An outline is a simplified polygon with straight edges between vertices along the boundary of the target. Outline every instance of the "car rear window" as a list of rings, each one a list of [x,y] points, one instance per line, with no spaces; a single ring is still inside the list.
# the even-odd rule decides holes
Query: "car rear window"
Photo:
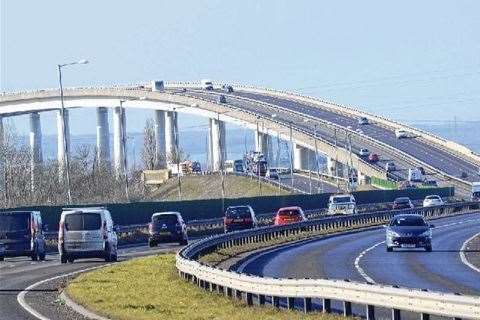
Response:
[[[419,217],[401,217],[394,219],[391,224],[391,226],[426,226],[426,224],[423,218]]]
[[[249,208],[247,207],[239,207],[235,208],[228,208],[226,212],[226,217],[229,218],[243,218],[243,219],[247,218],[251,218],[251,214]]]
[[[284,210],[280,210],[278,213],[279,216],[285,216],[289,217],[296,216],[300,215],[300,211],[297,209],[288,209]]]
[[[0,214],[0,232],[8,232],[21,231],[28,230],[30,225],[30,213],[18,213],[14,214]]]
[[[99,213],[87,213],[84,212],[80,213],[67,214],[65,217],[65,227],[67,231],[79,231],[92,230],[96,230],[100,229],[101,225],[101,217]]]
[[[408,203],[410,200],[407,198],[398,198],[397,200],[396,198],[394,202],[397,203]]]
[[[427,196],[426,199],[433,200],[438,200],[439,198],[439,196]]]
[[[177,215],[173,214],[167,214],[163,215],[153,216],[153,221],[154,223],[163,224],[174,224],[178,223],[178,220]]]
[[[347,196],[343,196],[345,197],[335,197],[331,200],[335,203],[346,203],[351,202],[351,197]]]

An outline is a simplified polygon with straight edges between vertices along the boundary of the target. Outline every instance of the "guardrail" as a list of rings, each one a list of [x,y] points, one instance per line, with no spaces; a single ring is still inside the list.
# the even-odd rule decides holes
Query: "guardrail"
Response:
[[[343,302],[343,313],[347,316],[352,315],[352,303],[365,305],[367,319],[375,319],[375,307],[388,308],[392,310],[392,319],[399,320],[403,310],[421,314],[422,319],[428,319],[430,315],[470,319],[480,319],[480,297],[434,292],[423,290],[338,280],[318,279],[281,279],[248,275],[211,267],[196,261],[200,256],[222,248],[229,248],[246,244],[264,242],[276,238],[307,233],[312,234],[341,227],[348,228],[357,228],[371,224],[381,224],[389,220],[397,213],[419,213],[429,219],[454,215],[480,208],[478,203],[460,203],[436,207],[389,211],[338,217],[332,217],[289,225],[261,228],[210,237],[184,247],[176,256],[176,266],[181,277],[207,290],[220,292],[230,297],[244,299],[247,305],[252,305],[255,297],[259,305],[266,305],[267,297],[271,297],[270,304],[279,309],[281,299],[286,300],[287,308],[291,309],[295,308],[295,302],[303,301],[304,312],[312,312],[312,299],[321,299],[323,312],[331,312],[331,300]]]

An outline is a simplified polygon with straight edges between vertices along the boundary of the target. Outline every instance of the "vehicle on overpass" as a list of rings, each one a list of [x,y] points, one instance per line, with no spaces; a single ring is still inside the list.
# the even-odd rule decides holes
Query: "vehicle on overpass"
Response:
[[[471,193],[471,197],[472,201],[480,201],[480,182],[473,182],[472,184]]]
[[[236,159],[238,160],[234,160],[233,166],[234,172],[239,173],[243,173],[244,171],[244,163],[242,159]]]
[[[247,172],[255,175],[266,176],[268,164],[263,153],[257,151],[253,151],[248,153],[244,156],[244,165],[246,169]]]
[[[429,179],[425,179],[422,183],[421,182],[422,186],[427,187],[438,187],[438,184],[436,180]]]
[[[222,87],[221,87],[224,92],[228,93],[232,93],[233,91],[233,87],[230,85],[222,85]]]
[[[415,182],[421,182],[424,180],[424,176],[419,168],[409,168],[408,171],[408,181]]]
[[[396,210],[405,209],[413,209],[414,207],[414,206],[412,202],[409,197],[399,197],[395,199],[392,206],[392,209]]]
[[[278,168],[269,168],[267,169],[266,178],[277,180],[279,179],[279,173],[277,169]]]
[[[202,79],[201,82],[201,88],[205,90],[213,90],[213,84],[212,80],[208,79]]]
[[[410,136],[408,131],[404,129],[396,129],[395,131],[395,135],[397,139],[406,138],[408,138]]]
[[[251,206],[247,205],[243,205],[239,206],[231,206],[227,208],[225,212],[224,223],[224,229],[225,233],[240,230],[252,229],[257,227],[257,220],[254,211]]]
[[[108,262],[113,261],[117,261],[117,246],[118,240],[116,232],[110,212],[104,207],[89,207],[85,208],[64,208],[62,212],[59,224],[58,241],[58,249],[61,263],[69,262],[73,263],[75,259],[84,258],[101,258]]]
[[[388,172],[392,172],[396,170],[396,166],[394,162],[390,161],[386,162],[385,166],[385,170]]]
[[[378,154],[374,153],[373,153],[369,155],[368,158],[368,162],[373,163],[375,163],[379,161],[379,157]]]
[[[223,95],[219,95],[217,101],[218,103],[222,103],[220,104],[226,103],[226,97]]]
[[[370,151],[366,148],[361,148],[359,152],[359,156],[362,157],[366,157],[370,156]]]
[[[347,214],[354,214],[357,212],[356,201],[355,197],[350,194],[343,194],[339,195],[330,195],[328,203],[328,210],[327,215]]]
[[[358,124],[361,125],[368,125],[369,123],[369,121],[367,117],[360,117],[358,120]]]
[[[436,195],[429,195],[428,197],[427,195],[423,201],[423,207],[427,207],[443,205],[444,203],[444,202],[440,196]]]
[[[151,218],[151,222],[149,224],[149,238],[148,242],[150,247],[156,246],[160,243],[177,242],[181,245],[186,245],[188,242],[188,238],[186,225],[180,213],[178,212],[161,212],[157,213],[154,213]]]
[[[431,230],[434,226],[427,223],[422,215],[412,214],[395,215],[386,227],[386,246],[387,252],[392,252],[394,248],[424,248],[427,252],[432,252],[432,234]]]
[[[306,221],[307,219],[301,207],[295,206],[291,206],[293,207],[284,207],[279,209],[276,214],[274,218],[274,225],[282,225],[299,222]]]
[[[9,211],[0,213],[0,261],[3,261],[5,257],[28,256],[34,261],[38,260],[45,260],[46,250],[45,246],[44,227],[42,223],[41,215],[39,211]]]

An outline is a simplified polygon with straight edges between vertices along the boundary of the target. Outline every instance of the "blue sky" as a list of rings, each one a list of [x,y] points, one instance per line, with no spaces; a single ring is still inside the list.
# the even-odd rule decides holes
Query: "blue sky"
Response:
[[[480,120],[479,102],[480,58],[480,1],[468,1],[243,1],[229,2],[216,0],[210,1],[48,1],[1,0],[6,11],[2,13],[2,53],[1,88],[6,91],[57,87],[56,64],[82,58],[90,59],[91,64],[68,69],[65,73],[66,86],[129,83],[154,79],[177,80],[197,80],[205,77],[230,82],[237,82],[297,91],[345,104],[359,106],[366,110],[409,122],[415,121]],[[72,133],[94,133],[94,113],[86,111],[72,112]],[[129,130],[140,131],[149,112],[129,112],[128,117]],[[193,125],[207,123],[202,119],[183,117],[182,124]],[[25,130],[26,121],[20,117],[14,121],[19,131]],[[55,133],[54,126],[43,125],[45,134]],[[43,119],[53,119],[53,114],[44,114]]]

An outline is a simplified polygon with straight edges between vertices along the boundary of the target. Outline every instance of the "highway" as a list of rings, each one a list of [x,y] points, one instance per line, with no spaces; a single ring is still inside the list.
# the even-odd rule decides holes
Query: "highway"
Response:
[[[329,183],[323,181],[319,182],[319,181],[313,173],[312,176],[312,184],[311,182],[312,187],[310,189],[310,180],[308,176],[297,174],[293,174],[293,184],[294,190],[298,190],[303,193],[310,193],[311,190],[313,194],[314,193],[336,193],[342,190]],[[292,187],[290,175],[280,175],[280,183],[288,187]],[[272,180],[274,183],[279,180]]]
[[[33,262],[26,257],[12,258],[8,258],[3,262],[0,263],[0,320],[13,320],[36,319],[21,307],[17,300],[17,295],[26,288],[36,282],[75,271],[93,267],[101,266],[106,263],[99,259],[92,259],[78,260],[72,264],[60,264],[57,255],[47,255],[46,261],[42,262]],[[119,261],[123,261],[131,258],[163,252],[176,250],[180,247],[176,245],[165,244],[155,248],[150,248],[146,246],[137,246],[125,248],[119,250]],[[52,300],[49,303],[39,304],[35,309],[48,318],[53,320],[74,319],[81,319],[70,311],[65,306],[64,308],[52,306]],[[42,287],[26,294],[26,300],[28,303],[42,300],[43,296],[53,292],[58,296],[57,288],[49,286],[48,283]]]
[[[384,284],[446,292],[456,292],[468,295],[480,295],[480,274],[471,269],[461,261],[460,249],[465,241],[480,230],[480,213],[455,216],[431,221],[436,227],[433,231],[433,252],[429,253],[425,252],[421,249],[398,249],[391,253],[387,253],[383,242],[385,238],[385,232],[383,228],[375,228],[369,231],[357,232],[335,236],[324,239],[311,240],[297,245],[289,245],[255,255],[239,267],[239,271],[257,275],[282,278],[314,278],[347,279],[360,282],[370,281],[379,284]]]

